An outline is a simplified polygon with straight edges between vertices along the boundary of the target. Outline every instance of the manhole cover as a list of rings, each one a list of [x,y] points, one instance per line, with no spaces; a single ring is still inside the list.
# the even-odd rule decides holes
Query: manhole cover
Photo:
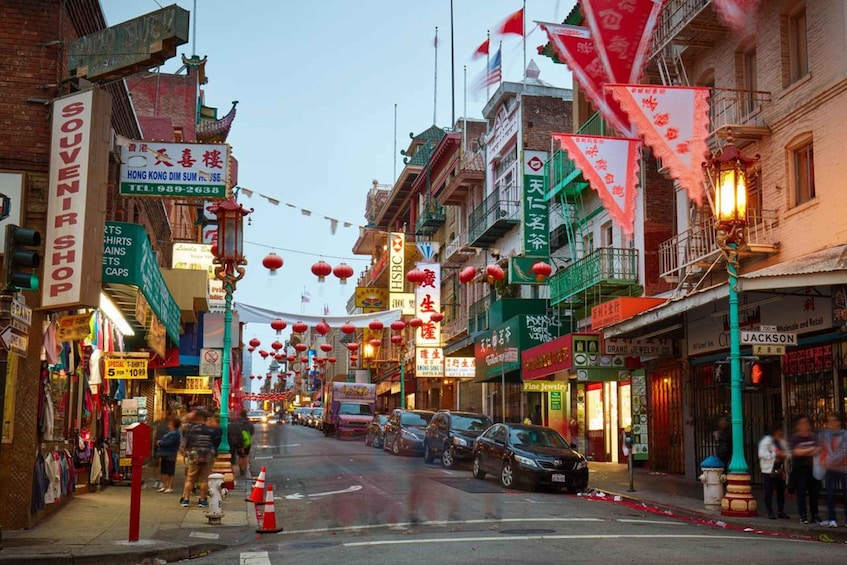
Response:
[[[526,529],[509,529],[499,530],[499,534],[510,535],[536,535],[551,534],[555,532],[555,530],[549,529],[534,529],[528,528]]]
[[[313,542],[297,542],[293,543],[285,544],[285,547],[293,549],[319,549],[332,547],[338,544],[333,542],[319,541]]]

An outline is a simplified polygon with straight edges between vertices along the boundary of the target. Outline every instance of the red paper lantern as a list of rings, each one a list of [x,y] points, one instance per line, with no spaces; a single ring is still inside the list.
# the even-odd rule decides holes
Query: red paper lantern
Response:
[[[274,357],[277,362],[281,362],[285,360],[286,356],[284,354],[278,353]]]
[[[403,335],[393,335],[389,338],[393,344],[398,344],[402,343],[403,339]]]
[[[382,340],[375,338],[373,338],[369,340],[369,344],[373,347],[375,348],[379,348],[382,344]]]
[[[486,273],[490,281],[499,281],[503,279],[505,275],[504,270],[497,264],[491,264],[486,267]]]
[[[283,330],[288,326],[284,320],[277,318],[271,322],[270,326],[275,330],[277,334],[280,334],[282,330]]]
[[[296,352],[302,352],[307,350],[308,348],[307,344],[301,342],[294,345]]]
[[[356,355],[351,355],[350,358],[350,362],[354,364],[357,363],[358,359],[358,356]]]
[[[426,278],[426,274],[421,270],[416,268],[407,272],[406,277],[407,281],[413,284],[418,285],[423,282]]]
[[[405,329],[406,325],[402,320],[396,320],[390,324],[390,328],[394,331],[397,332],[401,332]]]
[[[331,344],[327,343],[324,343],[320,345],[320,347],[321,351],[326,352],[331,352],[333,348]]]
[[[329,363],[334,364],[338,361],[337,360],[335,357],[328,357],[327,360]]]
[[[444,318],[444,314],[440,312],[435,312],[430,315],[430,321],[438,323],[442,321]]]
[[[287,357],[287,361],[290,363],[292,363],[296,361],[296,356],[294,355],[288,355]]]
[[[346,335],[350,334],[355,333],[356,329],[357,328],[348,321],[346,323],[340,326],[340,331]]]
[[[256,377],[258,380],[262,380],[263,378],[263,376],[261,375],[256,375]]]
[[[249,345],[254,348],[255,348],[261,345],[261,344],[260,340],[254,337],[249,341]]]
[[[379,320],[375,320],[369,323],[369,328],[373,331],[380,331],[384,328],[384,324],[380,321]]]
[[[413,328],[417,328],[423,326],[423,321],[419,318],[415,317],[411,319],[410,318],[409,325]]]
[[[477,272],[476,268],[472,266],[468,266],[461,271],[460,272],[458,277],[460,282],[464,284],[467,284],[473,281],[476,276]]]
[[[264,267],[267,268],[272,276],[275,276],[278,269],[282,268],[283,264],[283,259],[278,255],[272,252],[265,256],[262,262]]]
[[[326,358],[324,357],[318,357],[317,356],[316,361],[319,365],[323,365],[326,360]]]
[[[253,347],[248,347],[248,352],[252,353],[253,352],[255,348]]]
[[[254,380],[256,378],[255,375],[250,375],[249,379],[250,378],[252,380]]]
[[[326,321],[322,320],[322,321],[317,323],[314,328],[316,332],[322,336],[327,335],[331,329],[329,325]]]
[[[292,331],[295,333],[303,333],[308,330],[308,325],[301,321],[298,321],[292,325]]]
[[[269,354],[268,352],[264,350],[260,350],[259,353],[262,358],[265,359],[267,358]]]
[[[278,340],[274,340],[276,341],[272,342],[271,347],[274,351],[278,351],[284,347],[283,343],[282,343]]]
[[[318,282],[320,283],[324,282],[326,276],[330,275],[332,272],[332,266],[322,260],[320,260],[312,265],[311,270],[314,275],[318,277]]]
[[[354,272],[352,267],[347,264],[342,262],[333,269],[333,273],[336,277],[340,279],[340,284],[346,284],[347,279],[353,276]]]
[[[541,282],[552,273],[552,266],[545,262],[539,261],[533,264],[531,268],[532,272],[536,275],[536,280]]]
[[[359,344],[355,342],[351,342],[346,345],[347,349],[352,352],[354,352],[358,350],[359,346]]]
[[[304,356],[300,358],[301,363],[305,364],[308,363],[309,359],[307,356]]]

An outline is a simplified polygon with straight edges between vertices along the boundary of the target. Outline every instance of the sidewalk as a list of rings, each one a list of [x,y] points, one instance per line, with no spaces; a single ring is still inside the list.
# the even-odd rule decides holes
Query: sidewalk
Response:
[[[838,504],[839,528],[824,528],[814,524],[805,525],[800,523],[795,496],[786,494],[785,511],[792,519],[769,520],[765,509],[762,486],[753,486],[753,493],[759,503],[759,515],[751,518],[724,517],[717,511],[705,510],[703,502],[703,488],[701,482],[672,474],[654,473],[644,469],[635,469],[634,476],[635,492],[629,492],[629,477],[626,465],[590,462],[590,486],[594,489],[613,496],[621,496],[623,500],[656,508],[666,515],[670,514],[719,527],[727,527],[799,537],[818,539],[843,543],[847,542],[847,530],[844,526],[844,507]],[[826,505],[822,495],[819,502],[819,514],[826,518]]]
[[[192,497],[190,508],[179,506],[180,493],[163,494],[152,488],[153,482],[148,480],[142,492],[139,542],[128,543],[130,487],[110,486],[97,493],[77,495],[32,530],[3,531],[0,562],[29,563],[60,563],[111,565],[148,563],[157,563],[156,559],[171,562],[195,557],[213,551],[242,544],[255,537],[256,516],[253,505],[244,501],[249,481],[240,481],[223,502],[223,525],[209,526],[203,510],[197,506],[198,498]],[[181,485],[182,469],[177,468],[177,486]]]

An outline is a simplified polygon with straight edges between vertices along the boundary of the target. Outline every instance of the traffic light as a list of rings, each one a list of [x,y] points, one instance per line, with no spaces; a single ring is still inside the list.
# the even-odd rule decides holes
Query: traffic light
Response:
[[[769,360],[751,360],[743,362],[743,367],[744,385],[750,387],[773,386],[775,383],[777,365]]]
[[[40,246],[42,236],[36,231],[11,224],[6,226],[4,257],[3,261],[5,288],[9,290],[37,290],[39,286],[39,281],[37,273],[28,271],[32,269],[37,269],[41,261],[41,257],[37,249],[33,250],[27,248]]]

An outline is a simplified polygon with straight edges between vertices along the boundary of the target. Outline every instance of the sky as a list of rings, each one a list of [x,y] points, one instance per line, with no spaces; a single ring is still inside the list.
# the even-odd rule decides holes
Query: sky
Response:
[[[245,278],[238,283],[234,301],[284,311],[320,315],[327,306],[331,315],[343,315],[358,276],[371,258],[351,254],[359,226],[365,224],[364,206],[373,179],[391,185],[403,167],[402,156],[394,152],[394,112],[397,104],[397,152],[409,146],[409,132],[418,133],[432,125],[434,102],[437,126],[451,127],[450,0],[246,0],[196,0],[196,14],[191,0],[176,3],[192,12],[192,31],[196,21],[196,54],[208,57],[205,102],[225,113],[233,100],[239,100],[238,113],[228,140],[239,163],[239,185],[253,191],[253,197],[238,197],[244,206],[255,209],[245,230],[245,251],[249,262]],[[463,68],[466,64],[469,86],[485,68],[485,57],[472,61],[471,56],[488,31],[522,6],[521,0],[454,0],[455,117],[464,115]],[[532,20],[561,22],[574,5],[576,0],[527,0],[527,61],[534,60],[541,70],[541,80],[570,89],[573,80],[566,68],[536,54],[536,48],[547,40]],[[109,26],[170,5],[171,0],[100,0]],[[516,35],[503,38],[503,74],[506,81],[520,81],[523,70],[522,42]],[[334,266],[343,261],[353,266],[355,276],[342,286],[334,276],[319,285],[309,269],[321,257]],[[284,259],[284,265],[273,278],[260,262],[272,249]],[[180,54],[192,55],[193,36],[161,70],[170,73],[180,69]],[[486,99],[467,94],[467,116],[479,119]],[[244,341],[256,336],[268,345],[275,333],[269,328],[249,328]],[[434,98],[434,36],[438,26],[437,94]],[[334,236],[326,216],[341,221]],[[312,296],[308,304],[300,304],[304,289]],[[281,201],[275,206],[259,193]]]

